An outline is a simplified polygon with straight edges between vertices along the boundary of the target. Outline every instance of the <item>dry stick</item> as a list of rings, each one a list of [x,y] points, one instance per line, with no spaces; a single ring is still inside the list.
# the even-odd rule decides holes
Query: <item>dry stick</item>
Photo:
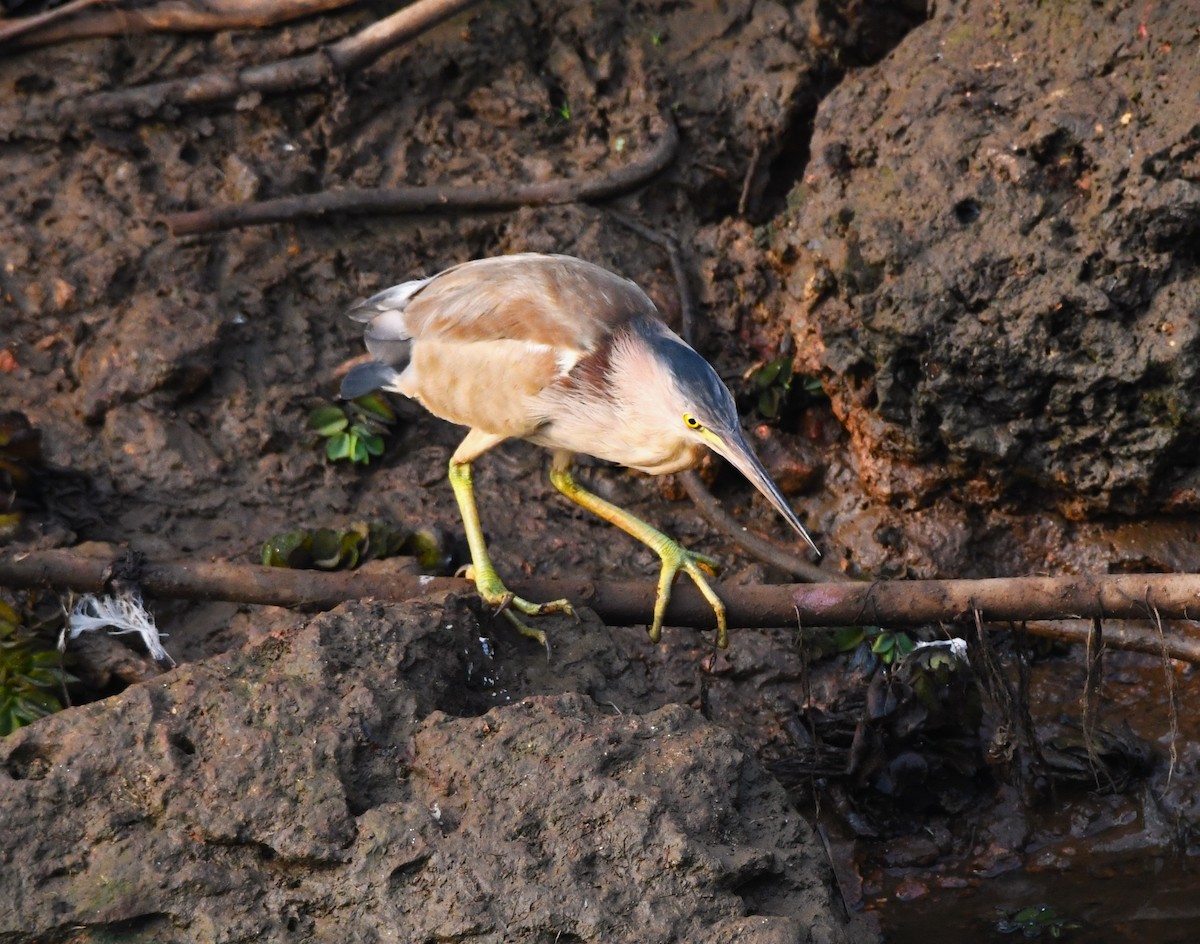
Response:
[[[123,7],[106,0],[75,0],[70,3],[38,15],[7,21],[0,19],[0,43],[20,37],[19,46],[26,48],[88,38],[156,32],[213,32],[235,29],[259,29],[347,6],[356,0],[208,0],[190,3],[171,0],[149,4]],[[91,12],[84,11],[100,3],[108,4],[108,9]]]
[[[1170,656],[1171,647],[1164,629],[1163,615],[1171,616],[1151,598],[1151,591],[1147,588],[1144,602],[1144,606],[1150,610],[1159,643],[1159,651],[1163,657],[1163,668],[1168,696],[1170,731],[1170,746],[1167,784],[1168,788],[1179,761],[1178,747],[1180,726],[1177,682],[1173,671],[1167,660]]]
[[[680,309],[680,334],[689,345],[695,345],[695,318],[697,305],[680,247],[677,241],[670,237],[642,224],[624,213],[609,209],[608,214],[617,222],[642,238],[663,248],[667,255],[677,287],[678,298]]]
[[[738,217],[745,218],[750,193],[753,182],[758,170],[762,155],[762,143],[756,143],[744,178],[737,209]]]
[[[1005,757],[1018,784],[1024,786],[1024,769],[1017,754],[1024,746],[1037,744],[1024,704],[1023,697],[1019,697],[986,631],[981,610],[974,606],[971,613],[972,624],[966,635],[968,656],[984,697],[990,703],[991,711],[1004,723],[997,726],[990,752]],[[1022,678],[1018,674],[1018,685]]]
[[[718,591],[727,606],[730,625],[744,628],[794,625],[836,627],[866,622],[902,625],[948,622],[970,616],[976,608],[991,620],[1050,620],[1098,617],[1119,619],[1190,618],[1200,609],[1200,574],[1122,574],[1087,577],[1043,577],[758,586],[719,585]],[[445,591],[471,592],[474,586],[467,580],[378,573],[373,571],[333,572],[303,571],[218,561],[150,561],[140,571],[140,585],[149,596],[287,606],[332,607],[344,601],[369,597],[398,602]],[[589,580],[529,579],[511,582],[510,589],[528,599],[569,598],[594,610],[604,622],[615,625],[645,624],[654,604],[656,589],[654,582],[601,582]],[[64,550],[26,552],[0,551],[0,586],[104,592],[113,559]],[[1105,627],[1105,645],[1200,663],[1200,637],[1127,627]],[[713,628],[712,608],[690,583],[675,588],[665,621],[671,625]],[[1048,626],[1042,634],[1086,644],[1089,626]]]
[[[1104,771],[1109,786],[1115,788],[1112,776],[1105,765],[1101,763],[1096,751],[1096,731],[1102,702],[1100,698],[1104,666],[1104,633],[1103,620],[1099,617],[1092,617],[1086,645],[1085,658],[1086,671],[1084,689],[1081,697],[1082,705],[1082,730],[1090,767],[1096,780],[1097,789],[1101,788],[1100,775]]]
[[[679,136],[672,120],[664,115],[660,137],[642,158],[608,173],[538,183],[516,184],[509,182],[460,186],[425,186],[339,190],[173,214],[163,218],[176,236],[183,236],[231,228],[321,217],[332,214],[404,214],[461,210],[500,210],[605,199],[635,189],[667,167],[674,159]]]
[[[57,118],[100,117],[131,113],[147,117],[166,105],[203,104],[237,98],[250,93],[275,93],[300,90],[320,85],[369,64],[389,50],[476,4],[480,0],[418,0],[393,14],[352,35],[312,53],[239,70],[235,74],[212,73],[97,94],[58,104]]]
[[[71,0],[61,6],[35,15],[6,20],[0,17],[0,44],[9,41],[33,31],[41,29],[61,19],[68,17],[107,0]]]

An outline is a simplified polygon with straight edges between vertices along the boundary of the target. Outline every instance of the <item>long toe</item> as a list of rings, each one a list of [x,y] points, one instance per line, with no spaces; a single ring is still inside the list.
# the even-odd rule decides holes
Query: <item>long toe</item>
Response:
[[[481,571],[472,569],[468,574],[469,579],[474,579],[477,591],[484,601],[499,611],[515,610],[527,616],[537,616],[560,613],[576,616],[574,608],[568,600],[561,599],[543,603],[531,602],[510,592],[493,569]]]
[[[661,637],[661,632],[675,577],[681,569],[691,578],[697,588],[713,608],[717,624],[717,645],[721,648],[728,648],[727,620],[725,606],[708,582],[707,577],[717,575],[718,561],[708,556],[689,551],[676,542],[672,541],[659,552],[662,564],[657,590],[653,622],[649,631],[651,642],[658,642]]]
[[[502,613],[519,633],[537,641],[546,648],[548,656],[550,647],[545,633],[526,624],[521,616],[542,616],[556,614],[566,614],[578,619],[573,606],[567,599],[561,599],[543,603],[536,603],[515,595],[508,589],[494,572],[484,572],[482,579],[478,570],[471,575],[475,580],[478,593],[485,603],[494,608],[497,614]]]
[[[538,616],[554,614],[566,614],[578,619],[577,615],[572,604],[567,599],[561,599],[544,603],[534,603],[512,595],[506,607],[507,610],[515,609],[526,615],[533,616]]]
[[[542,645],[546,652],[548,661],[551,656],[551,647],[547,636],[544,631],[533,628],[519,618],[509,609],[504,609],[503,614],[520,634],[536,641]]]

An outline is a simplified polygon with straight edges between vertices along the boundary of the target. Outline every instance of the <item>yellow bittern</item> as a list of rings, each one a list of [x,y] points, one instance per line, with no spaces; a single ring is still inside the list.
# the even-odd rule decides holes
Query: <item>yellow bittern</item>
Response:
[[[663,323],[654,304],[636,284],[593,264],[563,255],[521,254],[465,262],[431,277],[399,284],[353,306],[348,315],[365,325],[365,343],[374,360],[354,367],[344,378],[340,396],[349,399],[380,388],[413,398],[435,415],[470,429],[450,460],[449,476],[464,522],[477,590],[486,602],[501,609],[519,631],[546,644],[545,633],[527,626],[520,616],[574,612],[568,600],[534,603],[513,595],[503,584],[489,557],[474,498],[471,461],[508,438],[519,438],[552,449],[551,482],[568,498],[648,545],[663,561],[649,638],[659,640],[673,581],[679,570],[688,574],[716,612],[719,646],[728,645],[725,607],[704,576],[717,573],[714,559],[688,550],[641,519],[579,486],[569,471],[575,453],[584,453],[655,475],[694,468],[708,446],[744,474],[818,554],[818,550],[743,437],[733,398],[712,367]]]

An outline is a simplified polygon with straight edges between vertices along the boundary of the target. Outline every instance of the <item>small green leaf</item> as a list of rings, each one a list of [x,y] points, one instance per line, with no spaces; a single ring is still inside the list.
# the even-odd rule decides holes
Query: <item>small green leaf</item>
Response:
[[[342,408],[328,403],[316,408],[309,413],[308,420],[308,426],[322,436],[330,436],[346,428],[350,422]]]
[[[389,425],[395,422],[396,418],[395,411],[388,399],[380,393],[369,393],[353,400],[353,404],[368,414]]]
[[[416,532],[409,536],[404,546],[404,551],[415,555],[424,571],[429,572],[436,572],[446,565],[449,554],[442,539],[437,532],[424,530]]]
[[[381,559],[393,556],[402,552],[409,537],[407,532],[382,522],[372,522],[366,525],[367,531],[366,549],[362,556],[362,561]]]
[[[784,361],[780,358],[766,364],[755,372],[754,379],[755,384],[761,388],[768,388],[775,382],[784,366]]]
[[[382,437],[375,434],[363,436],[361,441],[367,452],[371,456],[380,456],[384,451],[384,441]]]
[[[342,541],[344,533],[328,528],[319,528],[312,532],[312,566],[319,569],[331,570],[337,567],[342,557]]]
[[[46,668],[31,668],[26,671],[15,674],[16,678],[24,682],[29,686],[35,688],[52,686],[58,684],[59,679],[56,673]]]
[[[18,710],[32,720],[45,716],[61,709],[61,705],[57,698],[43,691],[27,691],[17,697],[16,702]]]
[[[0,736],[6,736],[14,731],[21,726],[21,722],[15,717],[12,698],[0,698]]]
[[[326,455],[329,460],[334,461],[347,458],[351,456],[356,437],[346,433],[339,433],[327,439],[326,448]]]
[[[296,530],[275,535],[265,542],[262,549],[261,560],[264,565],[277,567],[298,568],[307,567],[311,559],[311,536],[308,531]]]

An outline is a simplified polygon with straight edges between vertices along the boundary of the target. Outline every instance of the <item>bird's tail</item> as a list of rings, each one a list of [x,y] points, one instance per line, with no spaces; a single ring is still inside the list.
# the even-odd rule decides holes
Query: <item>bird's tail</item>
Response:
[[[348,317],[365,324],[364,341],[374,360],[353,367],[342,381],[340,396],[344,399],[352,399],[377,389],[385,389],[402,392],[397,385],[403,371],[410,359],[411,337],[405,322],[405,309],[410,298],[430,280],[420,279],[394,286],[358,303],[347,312]]]
[[[352,399],[379,389],[395,389],[402,372],[391,365],[377,360],[373,360],[353,366],[342,380],[339,395],[342,399]]]

